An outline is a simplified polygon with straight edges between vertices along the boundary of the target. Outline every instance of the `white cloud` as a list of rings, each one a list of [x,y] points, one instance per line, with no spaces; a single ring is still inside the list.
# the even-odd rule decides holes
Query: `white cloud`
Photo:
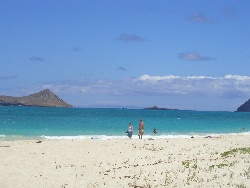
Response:
[[[248,76],[233,75],[227,75],[223,78],[228,79],[229,79],[241,81],[250,81],[250,77]]]
[[[163,76],[157,76],[143,75],[137,78],[130,78],[122,80],[110,81],[105,80],[85,81],[80,81],[70,82],[70,84],[66,83],[60,86],[54,86],[56,90],[63,90],[68,92],[82,95],[87,94],[102,95],[107,94],[111,96],[123,96],[147,96],[151,95],[168,96],[190,96],[195,97],[195,96],[235,98],[242,97],[250,96],[250,76],[231,75],[227,75],[223,77],[192,76],[188,76],[184,77],[171,75]]]
[[[147,81],[153,81],[168,80],[182,78],[178,76],[168,75],[170,76],[155,76],[143,75],[144,76],[140,76],[138,79],[138,80]]]

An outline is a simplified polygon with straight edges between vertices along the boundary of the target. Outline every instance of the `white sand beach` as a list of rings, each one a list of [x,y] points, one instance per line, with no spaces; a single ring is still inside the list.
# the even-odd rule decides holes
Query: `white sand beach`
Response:
[[[144,139],[140,140],[136,139],[92,140],[43,140],[40,144],[33,140],[0,141],[0,187],[23,187],[27,188],[40,187],[108,187],[112,188],[131,187],[143,188],[156,187],[250,187],[250,136],[244,135],[231,136],[227,135],[220,138],[177,138],[153,140]]]

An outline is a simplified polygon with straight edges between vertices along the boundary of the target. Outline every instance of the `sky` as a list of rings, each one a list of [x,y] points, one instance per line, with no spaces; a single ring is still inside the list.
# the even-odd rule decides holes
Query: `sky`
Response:
[[[250,0],[244,0],[116,0],[0,0],[0,1],[0,95],[15,96],[24,96],[38,92],[44,89],[49,89],[69,104],[78,107],[117,107],[142,108],[154,106],[184,110],[219,111],[234,111],[250,98]]]

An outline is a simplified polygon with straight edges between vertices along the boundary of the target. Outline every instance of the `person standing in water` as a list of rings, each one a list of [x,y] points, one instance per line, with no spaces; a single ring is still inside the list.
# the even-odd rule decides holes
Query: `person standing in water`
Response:
[[[133,127],[131,123],[129,123],[127,133],[128,133],[128,137],[131,139],[132,138],[133,128]]]
[[[144,124],[141,118],[139,124],[138,133],[139,139],[142,139],[142,135],[144,134]]]
[[[153,133],[157,133],[157,131],[154,127]]]

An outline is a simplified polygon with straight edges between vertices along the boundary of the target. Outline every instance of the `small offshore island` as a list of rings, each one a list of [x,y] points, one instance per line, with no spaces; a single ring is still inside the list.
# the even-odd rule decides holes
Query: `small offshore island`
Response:
[[[73,106],[65,102],[56,95],[51,91],[49,89],[45,89],[45,90],[26,96],[20,97],[4,96],[0,96],[0,106],[30,106],[49,107],[69,107],[69,108],[73,107]]]
[[[150,110],[180,110],[178,109],[163,108],[160,108],[156,106],[151,107],[145,108],[143,109]]]

